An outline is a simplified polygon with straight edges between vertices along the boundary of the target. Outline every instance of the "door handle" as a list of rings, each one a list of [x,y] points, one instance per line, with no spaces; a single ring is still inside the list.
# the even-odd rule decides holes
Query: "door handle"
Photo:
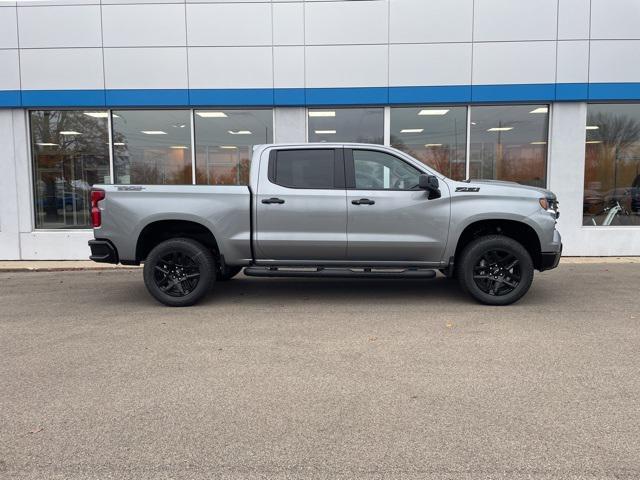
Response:
[[[365,198],[357,200],[352,200],[352,202],[351,203],[355,205],[374,205],[375,203],[375,201],[368,199]]]
[[[263,199],[262,202],[264,204],[284,204],[285,202],[285,200],[278,198],[273,197],[268,199]]]

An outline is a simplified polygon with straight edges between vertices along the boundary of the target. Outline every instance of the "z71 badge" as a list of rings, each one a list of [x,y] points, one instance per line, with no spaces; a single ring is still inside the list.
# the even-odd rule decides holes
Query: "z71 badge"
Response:
[[[456,187],[455,192],[478,192],[480,191],[480,187]]]

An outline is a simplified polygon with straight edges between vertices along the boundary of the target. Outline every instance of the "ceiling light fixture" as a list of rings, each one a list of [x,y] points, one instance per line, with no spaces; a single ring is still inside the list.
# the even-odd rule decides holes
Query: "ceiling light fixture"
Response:
[[[169,147],[169,148],[174,149],[188,149],[188,146],[182,145],[174,145]]]
[[[82,135],[82,133],[81,132],[73,131],[62,131],[61,130],[60,135]]]
[[[443,145],[440,143],[430,143],[423,145],[428,148],[433,147],[440,147]]]
[[[239,130],[235,131],[231,130],[228,130],[228,133],[232,135],[251,135],[252,133],[251,131],[247,130]]]
[[[114,142],[113,145],[116,146],[123,146],[126,144],[123,142]]]
[[[196,112],[196,116],[197,115],[203,118],[225,118],[229,117],[224,112],[218,111],[203,111],[201,112]]]
[[[513,130],[514,127],[493,127],[486,130],[489,132],[497,132],[508,131]]]
[[[533,114],[544,113],[548,113],[548,107],[539,107],[535,109],[529,112],[529,113]]]
[[[590,140],[585,142],[587,143],[585,144],[600,144],[603,142],[600,140]]]
[[[308,114],[309,117],[334,117],[336,116],[336,112],[334,111],[309,111]]]
[[[38,143],[36,143],[36,145],[41,146],[56,146],[60,145],[56,143],[40,142]]]
[[[336,130],[315,130],[315,134],[321,135],[328,134],[336,134]]]
[[[529,143],[532,145],[545,145],[548,143],[545,141],[534,141]]]
[[[599,128],[599,126],[586,126],[586,130],[598,130]]]
[[[422,109],[418,114],[419,116],[432,115],[444,115],[446,114],[451,110],[447,109]]]
[[[152,130],[148,131],[141,131],[141,133],[149,135],[166,135],[167,133],[163,131],[159,131]]]
[[[239,148],[237,146],[227,145],[222,145],[218,148],[225,149],[235,149]]]
[[[85,115],[95,118],[108,118],[108,112],[84,112],[84,116]]]
[[[425,130],[421,128],[411,128],[409,129],[403,129],[399,132],[402,133],[421,133]]]

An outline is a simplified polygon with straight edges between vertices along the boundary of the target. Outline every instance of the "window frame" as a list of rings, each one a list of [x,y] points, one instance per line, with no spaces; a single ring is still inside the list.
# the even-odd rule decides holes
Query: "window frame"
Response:
[[[439,104],[441,103],[433,104],[426,103],[422,104],[396,104],[385,107],[385,131],[388,137],[385,137],[385,146],[394,148],[408,155],[408,153],[394,146],[391,141],[392,129],[392,114],[394,109],[449,109],[464,108],[465,117],[464,122],[465,134],[463,142],[464,150],[464,171],[465,179],[469,179],[470,169],[470,164],[469,160],[470,150],[470,129],[471,125],[470,112],[472,106],[483,106],[481,105],[474,105],[470,103],[465,104],[447,103]],[[456,181],[460,181],[436,170],[432,167],[416,158],[422,164],[446,178]],[[488,104],[486,106],[492,106]]]
[[[276,148],[272,149],[269,154],[267,173],[267,177],[270,183],[285,188],[296,190],[345,190],[345,167],[344,148],[335,147],[310,147]],[[333,150],[334,154],[333,162],[334,170],[333,186],[331,188],[321,187],[307,187],[284,185],[276,182],[277,156],[278,152],[289,151],[318,151]]]
[[[109,166],[109,173],[110,181],[107,185],[113,185],[113,171],[111,125],[111,109],[103,107],[80,106],[78,107],[36,107],[24,109],[25,117],[24,117],[26,129],[26,151],[28,160],[27,165],[29,177],[30,181],[28,183],[30,203],[29,211],[30,215],[30,230],[40,232],[65,232],[74,234],[78,232],[87,231],[93,231],[92,227],[73,227],[65,226],[60,228],[50,227],[38,227],[38,218],[36,178],[38,170],[35,164],[32,126],[31,117],[34,112],[51,111],[78,111],[82,112],[91,111],[107,112],[107,143]]]
[[[305,107],[305,143],[325,143],[322,141],[316,141],[312,142],[310,139],[311,128],[310,127],[310,117],[309,113],[312,111],[341,110],[355,110],[378,109],[382,109],[382,143],[371,143],[371,145],[390,146],[387,136],[388,136],[390,125],[389,110],[392,106],[381,104],[365,104],[361,105],[317,105]],[[336,140],[332,139],[326,143],[340,144],[355,143],[353,142]]]
[[[616,224],[604,225],[591,225],[587,223],[584,223],[584,211],[583,209],[582,220],[579,226],[580,229],[588,231],[593,230],[611,231],[622,230],[640,230],[640,225],[620,225]],[[635,105],[640,107],[640,101],[596,101],[592,102],[586,102],[586,107],[585,130],[589,123],[589,106],[605,106],[628,105]],[[587,143],[588,133],[586,136],[583,155],[584,157],[582,193],[582,204],[584,209],[584,204],[586,188],[585,179],[586,181],[587,157]],[[637,188],[633,186],[629,188]]]
[[[276,135],[276,106],[256,107],[247,106],[243,107],[208,106],[190,107],[191,130],[192,154],[192,185],[213,186],[219,185],[232,186],[249,186],[251,173],[251,155],[249,159],[249,181],[245,184],[214,184],[198,183],[197,178],[197,156],[198,136],[196,130],[197,124],[201,121],[195,118],[198,112],[221,111],[225,112],[234,111],[269,111],[271,114],[271,142],[256,143],[252,146],[269,143],[275,143]]]
[[[109,142],[110,158],[113,165],[113,169],[111,173],[111,185],[138,185],[161,186],[168,185],[181,186],[194,185],[193,180],[194,176],[195,160],[194,150],[195,146],[193,143],[194,135],[193,129],[194,125],[193,119],[195,110],[189,107],[185,108],[181,108],[176,106],[168,107],[132,108],[108,108],[109,132]],[[123,184],[114,182],[116,173],[115,168],[115,146],[113,141],[114,127],[113,122],[114,116],[114,112],[152,112],[150,111],[163,112],[184,112],[188,114],[188,125],[191,130],[189,136],[189,147],[190,151],[189,160],[189,164],[191,168],[191,175],[188,175],[192,183],[157,183],[149,184],[140,182],[136,183]]]
[[[352,150],[373,152],[385,154],[402,162],[406,165],[418,171],[420,175],[429,173],[427,173],[406,160],[388,151],[371,148],[357,148],[350,147],[344,148],[345,166],[345,182],[347,190],[374,191],[386,191],[409,192],[413,192],[421,190],[418,186],[411,189],[385,188],[369,188],[365,189],[356,187],[355,178],[355,164]]]
[[[535,188],[549,189],[549,168],[551,153],[551,141],[554,101],[549,100],[538,102],[508,102],[486,103],[480,103],[476,104],[472,103],[467,103],[467,134],[466,157],[466,177],[470,180],[471,172],[471,128],[474,124],[471,110],[474,108],[491,107],[527,106],[538,107],[547,107],[547,112],[546,135],[544,141],[546,141],[544,175],[544,186]],[[492,180],[490,179],[476,179],[479,180]],[[528,185],[517,182],[520,185]]]
[[[305,134],[306,142],[309,143],[309,112],[313,110],[320,110],[358,108],[383,108],[383,143],[379,146],[391,147],[390,137],[391,129],[391,108],[433,108],[466,107],[466,116],[465,161],[465,178],[469,179],[471,171],[471,128],[473,119],[471,113],[472,107],[489,107],[519,105],[529,105],[539,107],[547,107],[546,150],[546,155],[544,176],[545,188],[548,188],[550,162],[552,129],[554,105],[554,101],[534,101],[532,102],[492,102],[475,103],[471,102],[463,103],[421,103],[399,104],[369,104],[357,106],[351,105],[333,105],[311,106],[305,108]],[[440,175],[444,178],[450,178],[434,169],[433,174]],[[333,142],[347,145],[355,142]],[[431,172],[432,168],[427,170]],[[370,144],[374,146],[378,144]]]

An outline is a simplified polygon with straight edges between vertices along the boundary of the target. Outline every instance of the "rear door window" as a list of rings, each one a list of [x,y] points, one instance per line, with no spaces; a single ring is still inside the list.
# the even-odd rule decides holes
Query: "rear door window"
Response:
[[[340,175],[336,165],[336,151],[332,149],[301,149],[299,150],[282,150],[273,152],[269,165],[269,180],[273,183],[286,187],[308,189],[329,189],[338,188],[337,181]]]

